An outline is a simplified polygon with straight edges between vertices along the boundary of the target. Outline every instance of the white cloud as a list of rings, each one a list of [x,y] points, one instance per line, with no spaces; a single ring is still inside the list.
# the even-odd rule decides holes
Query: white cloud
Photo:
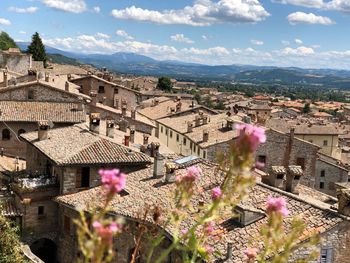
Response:
[[[134,38],[127,33],[126,31],[122,30],[118,30],[116,31],[116,35],[117,35],[124,38],[129,40],[133,40]]]
[[[210,0],[198,0],[191,6],[187,6],[182,9],[174,10],[165,10],[161,11],[144,9],[133,6],[123,9],[115,9],[110,13],[116,18],[150,22],[160,24],[181,24],[195,26],[206,26],[217,23],[247,23],[258,22],[263,20],[270,15],[263,7],[258,0],[220,0],[217,2]]]
[[[99,6],[95,6],[94,8],[93,6],[93,12],[98,13],[100,13],[101,10]]]
[[[52,8],[67,12],[76,13],[81,13],[87,10],[87,6],[84,0],[42,0],[43,4],[44,4],[49,7]]]
[[[257,50],[249,47],[241,49],[236,48],[229,50],[227,48],[220,46],[203,49],[194,47],[178,49],[169,45],[160,45],[153,43],[141,42],[132,40],[116,41],[109,39],[99,39],[95,36],[91,35],[79,35],[76,37],[72,37],[48,39],[42,39],[46,45],[70,51],[84,53],[92,53],[111,54],[117,52],[132,52],[148,56],[160,60],[178,60],[186,62],[196,62],[206,64],[244,64],[274,66],[290,66],[316,68],[337,68],[350,69],[350,50],[338,51],[333,50],[322,52],[316,51],[314,46],[310,47],[300,46],[296,48],[286,47],[280,49],[268,51]]]
[[[96,35],[97,37],[102,38],[108,39],[111,37],[107,34],[103,34],[105,33],[98,32]]]
[[[331,19],[328,17],[322,16],[318,16],[312,13],[297,12],[293,12],[295,13],[292,13],[287,16],[287,20],[288,20],[290,24],[295,25],[301,23],[308,24],[312,24],[331,25],[336,23]]]
[[[4,25],[8,26],[12,24],[11,23],[10,20],[4,18],[0,18],[0,25]]]
[[[336,10],[344,12],[350,12],[350,1],[348,0],[333,0],[327,3],[326,4],[326,8],[332,10]]]
[[[302,46],[294,49],[289,47],[284,48],[282,51],[283,54],[288,55],[301,55],[301,56],[314,54],[315,53],[313,49],[313,48]]]
[[[19,31],[19,35],[20,34],[24,35],[28,33],[25,31]]]
[[[171,36],[170,35],[170,39],[173,41],[179,42],[183,43],[192,44],[195,42],[189,38],[185,37],[184,34],[176,34]]]
[[[288,4],[293,5],[306,7],[311,8],[320,8],[324,7],[324,3],[323,0],[273,0],[272,2],[284,4]]]
[[[289,46],[290,45],[290,41],[284,40],[282,40],[281,43],[286,46]]]
[[[208,37],[205,35],[203,35],[201,36],[203,40],[208,40]]]
[[[303,44],[303,41],[300,39],[296,38],[294,41],[295,43],[299,45]]]
[[[8,10],[13,12],[20,13],[33,13],[37,12],[38,8],[39,7],[29,7],[25,8],[13,7],[14,6],[10,7],[9,6]]]
[[[254,45],[264,45],[264,42],[260,40],[257,40],[253,39],[249,41]]]

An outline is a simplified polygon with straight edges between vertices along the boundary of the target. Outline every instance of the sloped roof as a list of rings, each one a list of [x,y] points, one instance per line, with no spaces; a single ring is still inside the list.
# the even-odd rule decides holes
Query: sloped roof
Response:
[[[287,202],[287,206],[291,213],[284,222],[284,226],[288,232],[291,228],[291,217],[298,216],[303,219],[306,226],[306,232],[300,236],[300,242],[304,240],[307,236],[306,234],[314,231],[322,233],[332,228],[344,220],[337,212],[331,210],[329,205],[313,198],[302,194],[303,190],[299,196],[266,185],[258,182],[253,188],[249,190],[247,198],[238,205],[260,211],[266,211],[266,201],[270,195],[276,197],[283,196]],[[164,178],[156,178],[152,177],[152,168],[148,168],[128,174],[126,188],[127,195],[118,196],[113,199],[110,207],[116,214],[131,218],[138,220],[143,220],[144,211],[145,207],[158,206],[162,212],[159,220],[156,224],[162,225],[162,220],[165,220],[168,214],[174,207],[173,199],[171,194],[175,189],[175,184],[168,184],[164,183]],[[254,240],[259,241],[259,232],[262,225],[267,223],[266,217],[255,222],[245,227],[238,227],[229,215],[225,215],[220,224],[215,230],[215,234],[211,241],[211,245],[223,255],[225,255],[228,241],[233,244],[233,258],[225,262],[245,262],[244,250],[249,246],[249,242]],[[216,165],[212,163],[202,161],[196,163],[204,173],[196,184],[204,191],[195,191],[192,201],[193,207],[198,207],[200,202],[208,203],[211,199],[211,189],[220,184],[222,179],[218,174]],[[60,203],[74,208],[85,209],[92,206],[103,204],[104,200],[103,190],[102,186],[73,194],[57,197],[56,200]],[[185,222],[184,221],[180,228],[190,228],[195,222],[194,210],[188,212],[188,216]],[[184,174],[186,166],[181,166],[175,171],[176,175]],[[165,228],[168,233],[172,233],[173,229],[173,225],[169,225]],[[154,224],[151,213],[146,220],[150,223]],[[317,192],[314,190],[309,188],[309,192]],[[259,179],[259,175],[255,173],[255,174]]]
[[[32,132],[20,135],[22,138],[31,144],[55,163],[60,166],[75,165],[93,165],[114,164],[123,165],[148,164],[152,161],[148,156],[142,153],[134,151],[107,138],[91,132],[82,125],[76,125],[68,127],[49,130],[48,139],[39,141],[37,132]]]
[[[37,122],[42,120],[46,120],[51,121],[55,123],[77,123],[81,122],[85,120],[85,112],[81,110],[78,110],[78,104],[72,103],[43,102],[31,101],[0,101],[0,121],[21,122]]]

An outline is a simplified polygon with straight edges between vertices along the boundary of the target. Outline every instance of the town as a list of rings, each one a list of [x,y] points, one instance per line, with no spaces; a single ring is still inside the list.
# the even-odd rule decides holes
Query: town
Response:
[[[43,1],[27,8],[8,6],[6,13],[20,15],[35,14],[30,43],[13,37],[2,29],[18,25],[0,14],[0,263],[72,263],[76,262],[107,263],[189,263],[293,262],[350,263],[350,71],[346,70],[350,51],[321,52],[316,44],[308,46],[299,38],[280,41],[284,49],[271,51],[259,50],[265,43],[256,37],[249,42],[256,48],[225,48],[217,45],[206,49],[155,44],[153,34],[166,43],[160,34],[173,26],[195,27],[196,41],[177,33],[170,36],[170,41],[188,45],[207,42],[214,38],[216,30],[204,31],[212,26],[225,28],[226,23],[236,27],[253,26],[269,19],[270,14],[258,0],[251,1],[213,0],[195,1],[182,9],[171,9],[164,3],[156,3],[167,8],[159,11],[134,6],[110,10],[107,19],[103,12],[109,5],[100,0],[97,7],[89,1]],[[95,30],[97,26],[108,28],[109,19],[118,19],[122,26],[129,25],[135,32],[144,30],[128,22],[157,24],[141,43],[122,29],[114,33],[124,41],[112,42],[110,35],[99,32],[92,35],[76,32],[74,37],[61,38],[52,28],[69,31],[77,25],[89,24],[89,30]],[[349,14],[349,6],[341,1],[276,1],[269,3],[270,10],[291,5]],[[301,22],[310,26],[337,26],[331,18],[296,11],[284,18],[293,31]],[[38,26],[39,14],[45,7],[47,17],[55,13],[60,19]],[[63,21],[65,13],[87,16],[82,20]],[[226,57],[238,59],[241,54],[247,63],[230,64]],[[243,38],[250,31],[246,29],[237,35]],[[24,37],[28,34],[22,30],[18,34]],[[98,53],[93,49],[93,45],[99,46]]]

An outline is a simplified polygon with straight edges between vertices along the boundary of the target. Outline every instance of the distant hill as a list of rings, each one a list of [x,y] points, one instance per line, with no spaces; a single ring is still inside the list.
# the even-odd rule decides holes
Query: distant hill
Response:
[[[72,58],[59,54],[48,54],[48,60],[53,63],[60,64],[66,64],[76,66],[82,65],[83,64],[76,59]]]
[[[170,60],[164,61],[159,61],[146,56],[133,53],[121,52],[110,54],[82,54],[64,51],[48,46],[46,46],[46,51],[56,63],[65,63],[73,65],[80,63],[90,64],[96,67],[105,67],[112,71],[127,74],[146,75],[161,76],[165,75],[182,80],[205,81],[223,81],[258,84],[302,85],[311,85],[335,88],[350,88],[350,71],[345,70],[323,69],[305,69],[293,67],[285,67],[285,68],[269,66],[239,65],[235,64],[231,65],[218,65],[214,66]],[[18,42],[17,44],[21,49],[25,50],[29,43],[25,42]]]
[[[5,32],[0,30],[0,50],[8,50],[10,48],[16,48],[17,46],[14,40]]]

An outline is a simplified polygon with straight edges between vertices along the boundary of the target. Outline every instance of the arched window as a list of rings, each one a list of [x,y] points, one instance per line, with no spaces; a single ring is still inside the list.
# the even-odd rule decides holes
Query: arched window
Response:
[[[24,129],[19,129],[18,132],[18,136],[19,136],[27,131],[24,130]]]
[[[10,140],[10,131],[7,129],[3,129],[2,132],[2,140]]]

